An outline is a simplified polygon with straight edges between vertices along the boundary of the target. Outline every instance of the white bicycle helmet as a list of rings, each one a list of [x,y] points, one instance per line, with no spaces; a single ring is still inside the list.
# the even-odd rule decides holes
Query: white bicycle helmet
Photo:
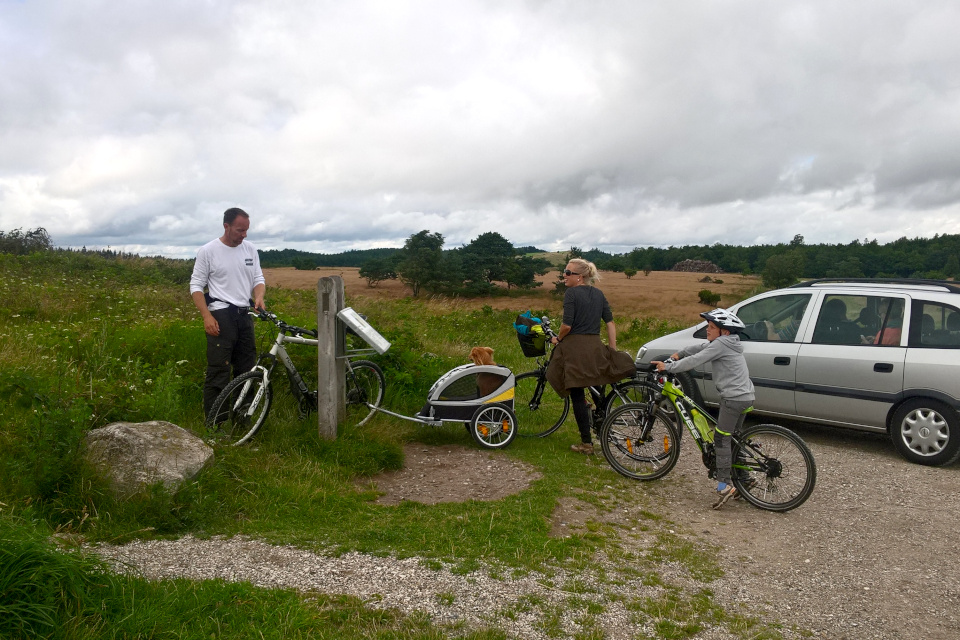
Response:
[[[725,309],[718,308],[708,312],[701,313],[700,316],[710,322],[724,329],[728,330],[732,333],[739,333],[745,330],[745,324],[733,313]]]

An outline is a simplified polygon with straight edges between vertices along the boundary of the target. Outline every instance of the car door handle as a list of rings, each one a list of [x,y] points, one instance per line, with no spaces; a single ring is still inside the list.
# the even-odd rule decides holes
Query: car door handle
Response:
[[[775,357],[773,361],[774,365],[778,365],[783,366],[789,365],[791,361],[791,357]]]
[[[876,372],[884,373],[888,373],[892,372],[894,368],[893,364],[889,363],[875,363],[873,370]]]

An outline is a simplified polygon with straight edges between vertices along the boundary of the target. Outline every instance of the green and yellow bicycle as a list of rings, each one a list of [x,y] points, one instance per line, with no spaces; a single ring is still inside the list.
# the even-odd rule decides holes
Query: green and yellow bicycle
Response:
[[[628,478],[647,481],[664,477],[673,469],[679,459],[681,435],[684,428],[691,434],[710,476],[715,477],[716,460],[714,446],[715,418],[685,395],[675,376],[666,372],[658,372],[653,365],[638,365],[638,371],[643,374],[644,400],[618,406],[606,418],[600,430],[600,443],[604,456],[613,469]],[[775,424],[760,424],[751,426],[732,436],[733,473],[732,482],[742,498],[761,509],[782,512],[798,507],[812,494],[816,481],[817,469],[813,454],[804,441],[793,431]]]

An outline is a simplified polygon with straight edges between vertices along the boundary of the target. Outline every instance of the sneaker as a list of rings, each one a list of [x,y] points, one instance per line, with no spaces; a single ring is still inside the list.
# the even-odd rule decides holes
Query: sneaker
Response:
[[[737,494],[736,488],[731,484],[727,484],[723,490],[719,490],[717,500],[713,505],[712,509],[719,509],[727,502]]]
[[[586,455],[590,455],[594,454],[594,448],[592,443],[582,443],[580,444],[576,444],[571,446],[571,450],[575,452],[581,453]]]

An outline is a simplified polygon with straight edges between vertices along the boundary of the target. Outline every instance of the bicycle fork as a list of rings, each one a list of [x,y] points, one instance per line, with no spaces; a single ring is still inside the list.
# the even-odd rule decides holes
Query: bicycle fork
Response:
[[[546,378],[545,375],[539,378],[532,397],[528,403],[528,407],[531,411],[535,411],[539,408],[544,390],[546,386]]]
[[[263,383],[258,389],[243,414],[248,418],[252,417],[255,413],[263,397],[270,382],[270,372],[266,368],[258,367],[264,372]],[[254,384],[254,380],[250,379],[245,382],[241,392],[238,396],[232,409],[235,413],[241,410],[250,390],[251,385]]]

